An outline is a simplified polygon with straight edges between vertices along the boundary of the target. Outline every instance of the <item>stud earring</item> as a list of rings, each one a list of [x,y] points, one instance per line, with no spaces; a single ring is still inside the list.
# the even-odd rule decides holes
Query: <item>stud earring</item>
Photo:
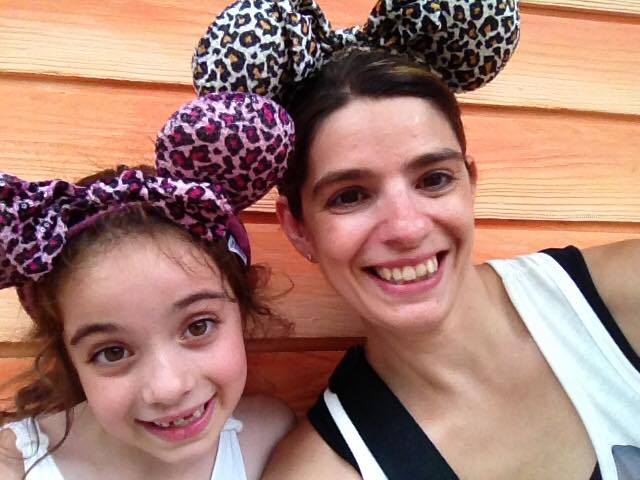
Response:
[[[311,253],[307,253],[306,256],[306,258],[308,261],[313,263],[315,260],[312,254]]]

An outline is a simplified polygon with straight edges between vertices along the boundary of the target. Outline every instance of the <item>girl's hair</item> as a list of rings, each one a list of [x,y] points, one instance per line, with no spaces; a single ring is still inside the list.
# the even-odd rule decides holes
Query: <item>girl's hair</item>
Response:
[[[135,206],[122,211],[104,214],[69,240],[63,252],[55,259],[53,270],[40,281],[32,285],[28,308],[34,324],[28,340],[36,342],[41,348],[35,359],[32,369],[4,385],[5,392],[11,385],[16,392],[11,400],[4,400],[0,412],[0,424],[30,417],[35,431],[35,420],[42,415],[64,411],[66,416],[65,434],[57,444],[49,449],[49,453],[55,451],[67,437],[71,427],[71,408],[85,399],[84,392],[64,344],[63,335],[64,328],[57,299],[60,286],[77,271],[77,267],[85,260],[131,237],[150,238],[162,248],[162,241],[171,238],[191,244],[204,254],[208,265],[215,264],[238,304],[246,335],[252,336],[258,328],[264,328],[260,318],[265,317],[283,321],[273,313],[263,301],[260,293],[268,280],[269,272],[266,267],[258,265],[245,267],[237,256],[229,251],[225,240],[209,242],[191,236],[188,232],[157,213],[142,206]],[[116,170],[107,170],[80,180],[78,184],[87,185],[97,180],[107,181],[122,172],[120,168]],[[150,167],[143,166],[138,168],[153,173]],[[162,250],[167,255],[171,255],[169,250]]]
[[[288,110],[295,123],[296,133],[295,150],[280,188],[280,193],[287,197],[291,213],[298,219],[302,219],[301,190],[307,176],[309,151],[317,131],[324,120],[354,99],[361,98],[379,99],[402,96],[407,96],[425,99],[437,107],[445,116],[454,131],[463,153],[466,154],[466,141],[457,100],[448,87],[425,67],[406,58],[382,52],[353,51],[334,60],[322,68],[318,73],[301,83],[288,106]]]

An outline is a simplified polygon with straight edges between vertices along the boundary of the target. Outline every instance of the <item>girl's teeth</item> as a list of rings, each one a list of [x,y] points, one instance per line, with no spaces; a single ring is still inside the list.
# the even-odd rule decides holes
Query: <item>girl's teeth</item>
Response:
[[[391,269],[384,267],[375,269],[377,274],[383,279],[395,283],[399,283],[410,282],[427,277],[431,276],[437,272],[438,268],[438,262],[435,256],[414,266],[405,266],[401,268],[396,267]]]
[[[183,418],[173,422],[171,423],[175,426],[180,427],[185,426],[188,422],[188,420]]]
[[[205,406],[203,405],[191,415],[171,422],[152,422],[160,427],[164,428],[179,427],[183,427],[191,423],[197,419],[203,416],[205,408]]]

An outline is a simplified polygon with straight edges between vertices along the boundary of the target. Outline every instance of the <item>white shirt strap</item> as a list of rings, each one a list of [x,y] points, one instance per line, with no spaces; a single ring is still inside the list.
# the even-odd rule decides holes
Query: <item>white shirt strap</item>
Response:
[[[388,480],[386,476],[363,440],[344,409],[337,395],[326,388],[323,395],[325,403],[333,419],[355,458],[361,473],[363,480]]]

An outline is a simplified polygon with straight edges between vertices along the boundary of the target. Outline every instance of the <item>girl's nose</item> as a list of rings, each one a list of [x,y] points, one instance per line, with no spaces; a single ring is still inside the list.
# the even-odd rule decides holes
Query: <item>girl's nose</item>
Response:
[[[177,354],[172,354],[169,352],[164,352],[153,355],[149,360],[150,366],[144,374],[146,376],[142,380],[142,395],[143,401],[149,404],[159,404],[170,405],[178,403],[182,398],[192,391],[195,385],[195,375],[193,365],[186,365],[184,357]]]

